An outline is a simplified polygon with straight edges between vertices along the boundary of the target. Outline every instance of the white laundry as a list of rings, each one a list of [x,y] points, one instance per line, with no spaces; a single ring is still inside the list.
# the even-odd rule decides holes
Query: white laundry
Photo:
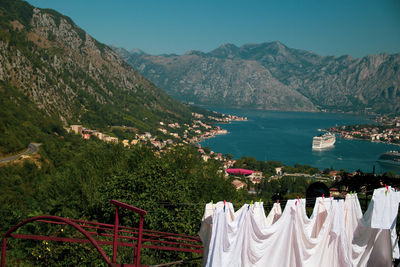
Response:
[[[400,198],[400,192],[395,192],[394,189],[389,186],[388,188],[381,188],[374,190],[372,201],[373,201],[374,207],[372,211],[371,223],[371,227],[379,229],[391,229],[396,223],[396,219],[397,217]]]
[[[345,200],[335,200],[328,198],[317,198],[312,214],[309,219],[305,210],[305,200],[288,200],[283,212],[276,202],[266,218],[262,202],[257,202],[253,205],[245,205],[235,212],[231,203],[226,203],[224,208],[223,202],[214,203],[214,209],[209,209],[211,204],[207,204],[200,233],[205,247],[203,265],[208,266],[272,266],[276,267],[283,266],[344,266],[391,266],[392,254],[392,247],[389,229],[375,229],[370,227],[373,219],[375,206],[378,202],[371,202],[368,210],[363,217],[357,196],[348,194]]]
[[[370,224],[372,216],[372,211],[374,208],[373,202],[371,201],[367,211],[363,216],[362,211],[356,194],[347,194],[345,201],[345,218],[346,220],[345,225],[350,258],[352,262],[352,266],[391,266],[392,260],[392,250],[390,242],[390,235],[389,230],[371,228]]]
[[[374,190],[373,196],[371,202],[373,207],[371,211],[370,220],[368,225],[373,228],[382,229],[390,229],[392,250],[392,257],[399,260],[400,256],[397,236],[396,229],[396,222],[398,211],[399,204],[400,200],[400,192],[396,192],[392,187],[388,186],[387,188],[382,188]]]
[[[260,226],[265,227],[272,225],[275,222],[280,218],[282,214],[282,210],[280,204],[278,203],[274,203],[272,208],[269,213],[268,216],[265,216],[264,205],[263,207],[263,202],[257,202],[251,207],[254,213],[255,220],[259,222]]]

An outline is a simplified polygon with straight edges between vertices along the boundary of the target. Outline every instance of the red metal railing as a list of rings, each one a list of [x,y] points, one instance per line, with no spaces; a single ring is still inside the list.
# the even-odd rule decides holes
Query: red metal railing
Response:
[[[117,252],[118,246],[131,247],[134,249],[133,265],[125,264],[123,266],[140,266],[141,249],[144,248],[160,250],[186,252],[200,254],[204,253],[200,238],[187,235],[162,232],[143,229],[144,216],[148,213],[146,211],[115,200],[111,200],[111,204],[115,205],[115,220],[114,224],[109,224],[79,220],[47,215],[38,216],[30,218],[16,225],[3,235],[1,262],[1,267],[5,267],[6,259],[7,238],[12,238],[63,242],[82,243],[89,243],[93,245],[106,263],[110,266],[121,266],[123,265],[117,263]],[[81,233],[86,238],[71,238],[55,236],[48,236],[33,234],[14,234],[15,231],[26,224],[34,221],[38,222],[61,225],[68,225],[73,227]],[[124,208],[139,214],[139,228],[119,226],[119,208]],[[113,245],[112,259],[111,261],[101,246],[106,246]]]

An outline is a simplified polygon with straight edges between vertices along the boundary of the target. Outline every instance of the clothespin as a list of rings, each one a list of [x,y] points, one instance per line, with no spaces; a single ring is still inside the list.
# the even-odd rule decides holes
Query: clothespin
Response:
[[[277,199],[277,204],[279,204],[279,199]]]
[[[297,200],[296,200],[295,204],[297,207],[297,203],[301,203],[300,202],[299,196],[297,196]]]
[[[385,184],[386,189],[385,196],[387,196],[387,194],[389,191],[389,186]]]
[[[324,193],[322,196],[322,199],[324,199]]]
[[[248,211],[253,203],[253,199],[248,207]]]
[[[331,201],[332,199],[331,194],[330,192],[330,196],[329,197]]]
[[[259,204],[261,208],[261,199],[260,197]]]
[[[211,207],[213,211],[213,200],[211,200]]]
[[[224,211],[225,213],[226,200],[224,200]]]

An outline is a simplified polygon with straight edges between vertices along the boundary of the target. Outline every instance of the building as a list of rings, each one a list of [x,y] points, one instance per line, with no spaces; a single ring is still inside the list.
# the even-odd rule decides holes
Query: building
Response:
[[[276,175],[281,176],[282,176],[283,173],[282,168],[283,167],[279,167],[275,168]]]
[[[248,176],[248,177],[253,184],[257,184],[261,183],[261,182],[263,178],[263,173],[260,171],[254,171],[253,173]]]
[[[339,197],[340,193],[338,189],[336,188],[330,188],[329,191],[332,197]]]
[[[118,138],[116,137],[112,137],[108,135],[103,135],[103,141],[110,142],[118,143]]]
[[[71,125],[71,130],[76,134],[80,134],[82,133],[82,129],[83,129],[82,125]]]
[[[134,138],[131,142],[131,145],[135,145],[138,144],[139,140],[135,139]]]
[[[88,140],[90,139],[92,134],[93,134],[93,131],[88,129],[84,129],[84,128],[81,130],[82,138]]]
[[[99,140],[103,140],[103,136],[104,134],[100,132],[96,131],[94,131],[93,134],[93,136],[96,136]]]
[[[210,160],[210,156],[206,155],[201,155],[201,157],[203,160],[203,161],[207,162],[208,160],[209,158]]]
[[[246,188],[247,184],[237,179],[236,179],[232,181],[232,184],[235,188],[237,190],[244,188]]]
[[[129,147],[129,140],[128,139],[124,139],[122,142],[123,146],[125,147]]]

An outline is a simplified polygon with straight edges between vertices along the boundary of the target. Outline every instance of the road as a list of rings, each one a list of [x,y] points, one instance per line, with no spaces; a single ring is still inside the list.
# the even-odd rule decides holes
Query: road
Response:
[[[37,152],[38,152],[40,144],[41,143],[30,143],[25,151],[15,155],[9,157],[1,158],[0,159],[0,163],[6,163],[8,162],[16,159],[23,155],[33,154]]]

